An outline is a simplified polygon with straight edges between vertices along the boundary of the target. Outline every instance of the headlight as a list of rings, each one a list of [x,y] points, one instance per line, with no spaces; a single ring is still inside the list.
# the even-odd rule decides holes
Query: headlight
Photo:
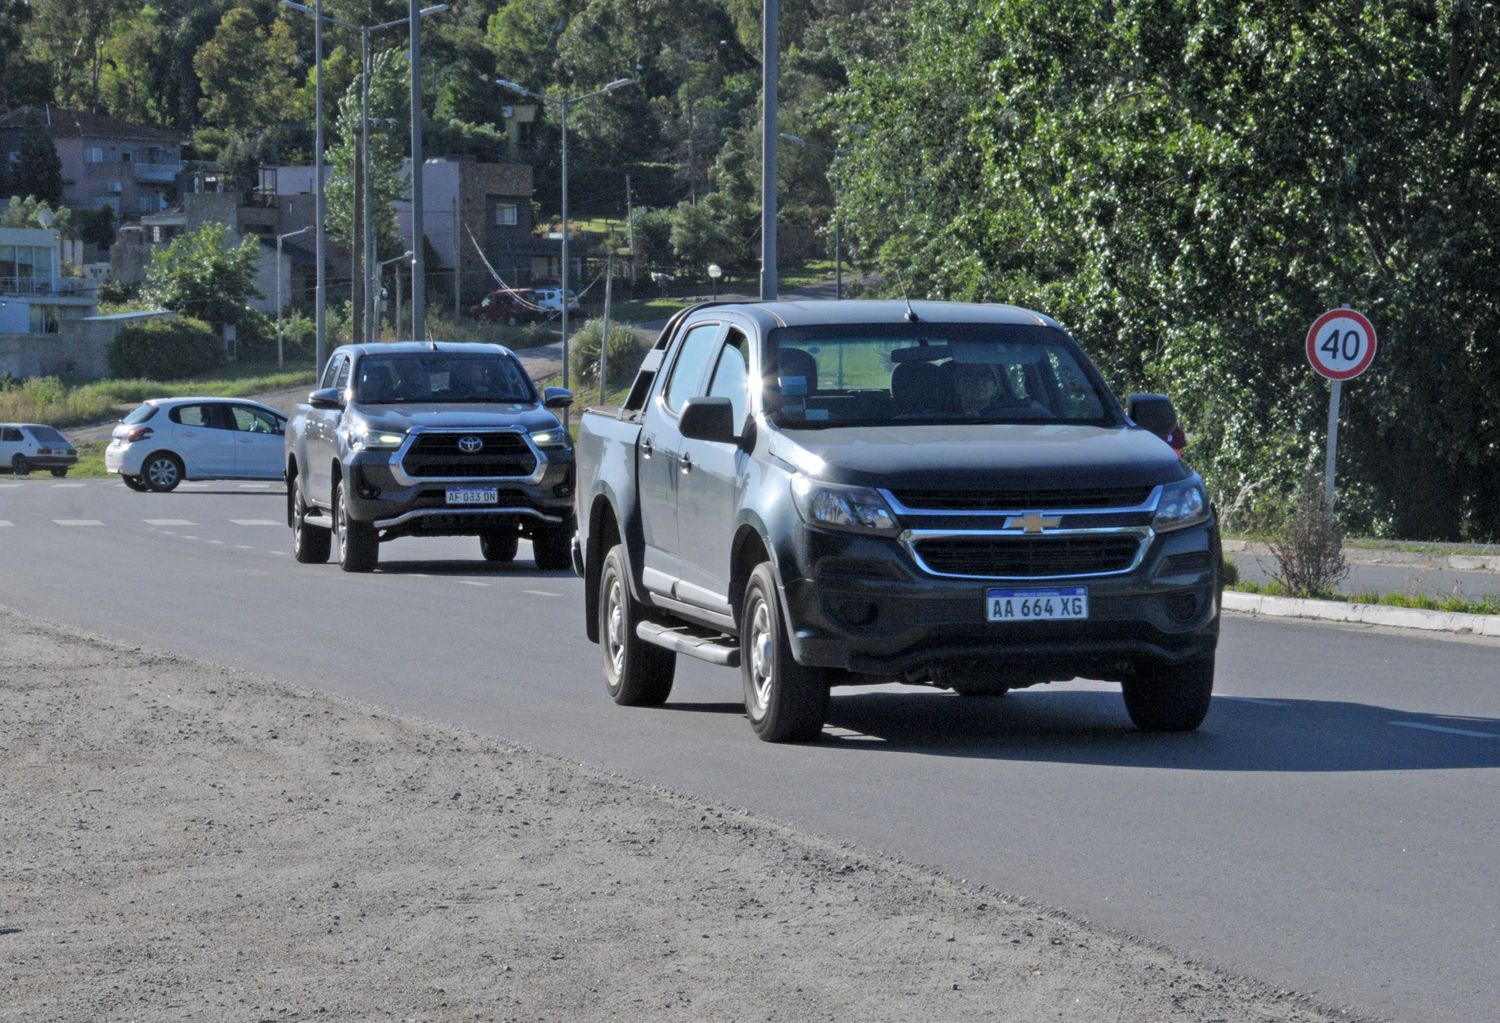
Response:
[[[404,442],[406,434],[398,432],[374,428],[365,423],[353,428],[350,433],[350,441],[353,448],[361,450],[389,450],[397,448]]]
[[[797,473],[792,480],[792,492],[795,504],[804,521],[814,525],[881,535],[895,535],[902,527],[880,494],[869,488],[823,483]]]
[[[1209,518],[1209,503],[1201,478],[1195,473],[1190,479],[1164,486],[1152,524],[1159,531],[1167,531],[1201,523]]]
[[[564,448],[568,446],[570,438],[566,430],[560,427],[554,427],[531,433],[532,442],[539,448]]]

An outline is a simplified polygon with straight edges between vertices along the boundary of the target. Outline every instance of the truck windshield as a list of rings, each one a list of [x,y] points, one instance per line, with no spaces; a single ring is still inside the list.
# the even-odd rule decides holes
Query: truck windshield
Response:
[[[933,423],[1061,423],[1102,426],[1119,424],[1117,408],[1091,364],[1067,335],[1054,328],[1028,325],[915,323],[898,325],[831,325],[780,329],[770,334],[763,393],[774,422],[788,428],[889,425],[893,421]]]
[[[529,403],[536,399],[529,379],[515,360],[503,355],[441,352],[368,355],[359,361],[354,399],[361,404],[434,403]]]

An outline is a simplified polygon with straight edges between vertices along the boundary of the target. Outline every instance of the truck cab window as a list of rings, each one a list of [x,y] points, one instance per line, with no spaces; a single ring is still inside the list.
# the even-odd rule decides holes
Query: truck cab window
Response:
[[[748,341],[739,331],[731,330],[721,350],[708,391],[708,396],[729,398],[733,409],[733,420],[737,430],[743,423],[746,412],[748,392]]]
[[[684,402],[689,398],[702,393],[700,388],[710,362],[716,351],[714,344],[720,330],[720,323],[710,323],[695,326],[689,329],[683,339],[664,392],[665,403],[674,413],[679,412]]]

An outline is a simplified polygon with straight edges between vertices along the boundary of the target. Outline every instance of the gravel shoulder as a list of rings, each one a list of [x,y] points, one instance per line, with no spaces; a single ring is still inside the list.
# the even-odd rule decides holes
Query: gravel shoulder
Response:
[[[719,1020],[1066,1020],[1315,1022],[1352,1018],[1150,946],[908,864],[848,849],[733,811],[656,790],[534,752],[231,670],[105,641],[0,609],[0,979],[0,1020]]]

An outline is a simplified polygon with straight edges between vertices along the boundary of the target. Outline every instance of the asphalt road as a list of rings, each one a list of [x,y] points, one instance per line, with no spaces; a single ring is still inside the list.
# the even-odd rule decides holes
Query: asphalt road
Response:
[[[672,701],[665,708],[626,710],[607,701],[596,649],[582,637],[580,581],[570,575],[483,564],[475,540],[403,540],[382,548],[383,571],[367,577],[292,562],[279,487],[190,483],[174,495],[132,494],[116,482],[0,478],[0,604],[117,639],[225,664],[470,729],[938,868],[1330,1003],[1389,1018],[1435,1023],[1495,1019],[1494,953],[1500,946],[1500,824],[1493,769],[1500,767],[1500,644],[1352,627],[1228,618],[1219,659],[1219,695],[1203,729],[1188,736],[1147,736],[1131,730],[1115,687],[1075,680],[983,702],[903,687],[840,691],[823,744],[780,748],[756,742],[741,714],[737,674],[684,660]]]
[[[1336,587],[1338,591],[1349,594],[1365,593],[1423,595],[1438,597],[1456,596],[1474,600],[1500,595],[1500,572],[1459,570],[1412,564],[1375,564],[1347,562],[1348,574]],[[1276,568],[1275,560],[1267,555],[1237,553],[1229,555],[1239,568],[1242,580],[1266,583],[1272,579]]]

